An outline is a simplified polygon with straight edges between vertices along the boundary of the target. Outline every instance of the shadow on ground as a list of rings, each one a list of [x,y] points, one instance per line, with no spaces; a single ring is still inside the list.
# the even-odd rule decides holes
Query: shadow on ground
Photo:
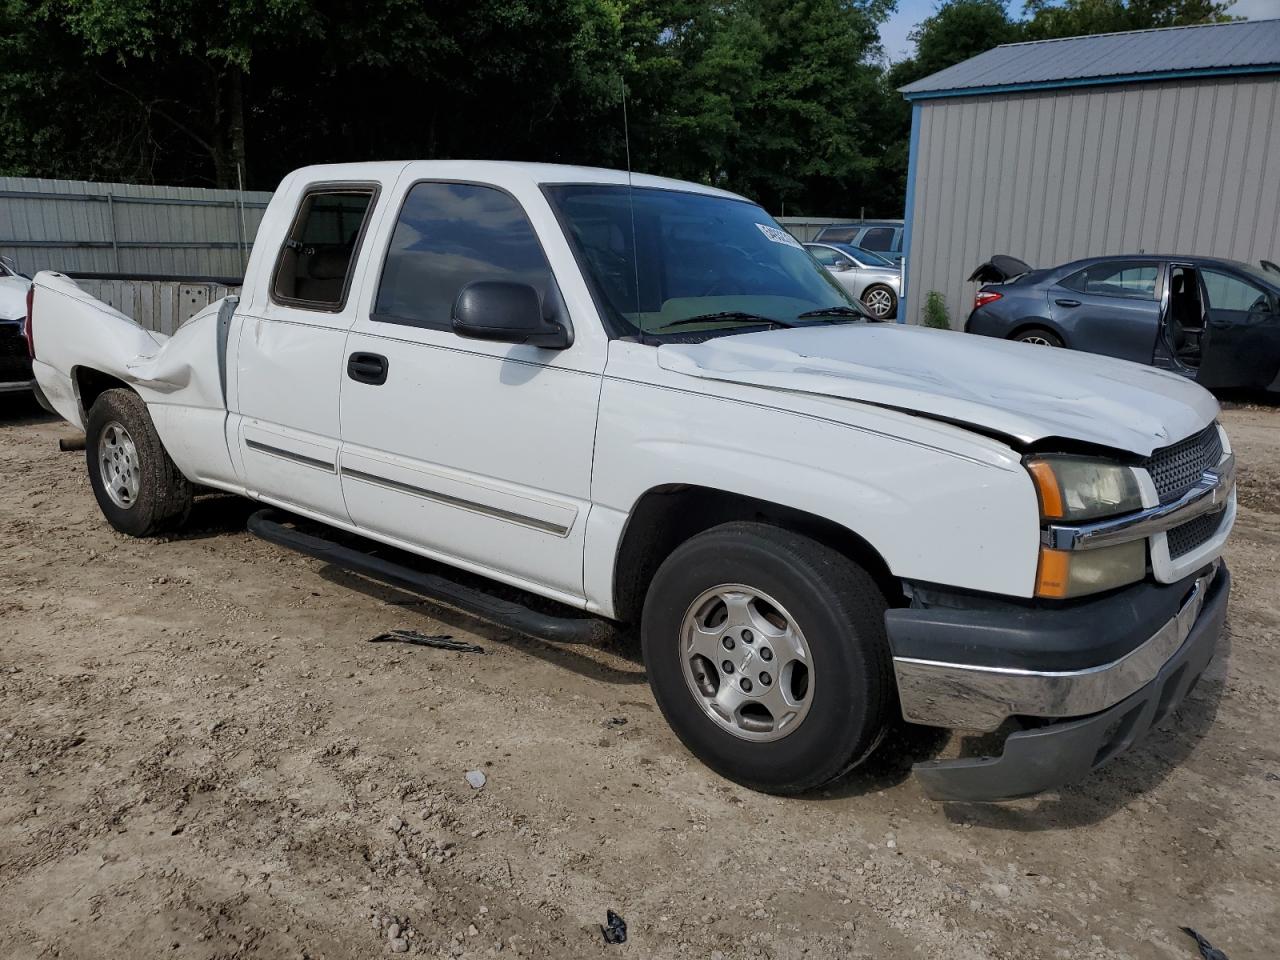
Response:
[[[1061,830],[1101,823],[1156,787],[1192,755],[1211,728],[1220,708],[1232,643],[1229,619],[1217,653],[1204,675],[1179,706],[1145,738],[1082,781],[1047,795],[1005,803],[982,804],[953,802],[945,804],[945,814],[950,821],[1023,832]]]
[[[0,428],[11,426],[22,426],[57,421],[57,417],[41,408],[30,392],[0,393]]]

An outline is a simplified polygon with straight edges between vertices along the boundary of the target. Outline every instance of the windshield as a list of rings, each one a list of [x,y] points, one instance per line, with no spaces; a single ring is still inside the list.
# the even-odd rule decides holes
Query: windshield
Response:
[[[791,235],[757,205],[741,200],[663,189],[592,184],[546,186],[546,193],[554,204],[615,336],[638,336],[659,342],[696,339],[741,332],[750,327],[826,324],[865,317],[865,312]]]
[[[1260,265],[1235,261],[1235,265],[1245,274],[1274,290],[1280,287],[1280,272],[1270,270]]]
[[[834,246],[852,255],[864,266],[888,267],[896,269],[896,264],[879,254],[861,247],[849,244],[831,244]]]

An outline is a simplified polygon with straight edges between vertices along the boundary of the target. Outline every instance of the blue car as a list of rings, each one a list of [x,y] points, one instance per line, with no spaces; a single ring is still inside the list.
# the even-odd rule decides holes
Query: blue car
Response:
[[[965,326],[967,332],[1035,344],[1093,352],[1176,371],[1212,389],[1238,388],[1280,391],[1280,267],[1267,260],[1256,266],[1232,260],[1202,257],[1127,255],[1084,259],[1048,269],[1033,269],[1015,257],[997,256],[980,266],[969,279],[982,283]]]

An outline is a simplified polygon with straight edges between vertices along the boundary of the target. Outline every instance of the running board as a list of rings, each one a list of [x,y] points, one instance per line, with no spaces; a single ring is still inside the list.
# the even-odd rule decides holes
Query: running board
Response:
[[[264,509],[250,515],[247,524],[249,532],[257,537],[375,580],[409,590],[448,607],[455,608],[487,622],[534,637],[561,643],[584,644],[600,642],[611,635],[612,629],[605,621],[591,617],[561,617],[541,612],[433,574],[425,573],[355,548],[336,543],[285,525],[291,520],[276,510]]]

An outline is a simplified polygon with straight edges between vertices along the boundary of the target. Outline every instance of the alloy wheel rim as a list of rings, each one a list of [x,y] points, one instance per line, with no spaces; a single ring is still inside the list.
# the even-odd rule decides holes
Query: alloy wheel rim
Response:
[[[1035,345],[1046,346],[1053,346],[1048,339],[1042,336],[1034,335],[1030,335],[1021,338],[1021,342]]]
[[[742,584],[723,584],[702,592],[690,605],[681,623],[679,655],[686,685],[701,709],[719,728],[741,739],[762,742],[779,740],[795,731],[804,721],[813,699],[815,679],[811,650],[796,621],[782,605],[762,591]]]
[[[136,446],[129,433],[119,422],[111,421],[104,426],[99,436],[98,449],[98,458],[102,483],[109,498],[118,508],[129,509],[136,503],[140,488],[140,462]]]
[[[873,290],[867,294],[865,304],[872,313],[877,316],[886,316],[890,311],[892,307],[892,299],[889,293],[883,290]]]

